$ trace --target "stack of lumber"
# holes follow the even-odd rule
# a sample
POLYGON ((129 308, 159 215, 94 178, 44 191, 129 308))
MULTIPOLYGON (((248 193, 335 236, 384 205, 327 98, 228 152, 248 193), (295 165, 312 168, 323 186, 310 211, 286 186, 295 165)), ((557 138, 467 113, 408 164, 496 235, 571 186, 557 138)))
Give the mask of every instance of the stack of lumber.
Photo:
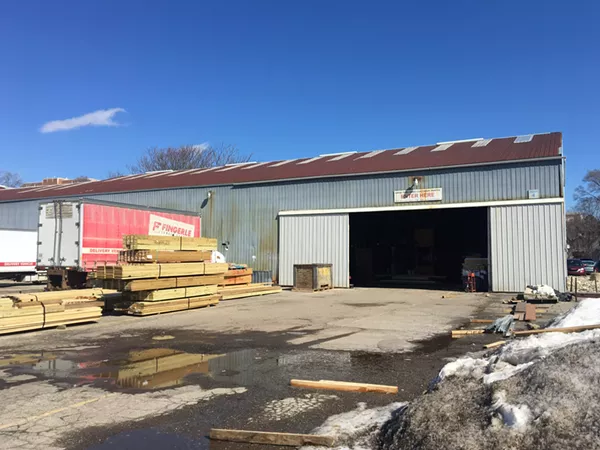
POLYGON ((264 283, 252 283, 252 268, 238 268, 240 265, 233 265, 225 273, 224 283, 219 287, 219 292, 222 296, 222 300, 227 300, 247 297, 264 295, 281 292, 281 287, 277 286, 272 286, 272 283, 262 284, 264 283))
POLYGON ((227 263, 211 263, 211 253, 217 246, 217 239, 168 236, 125 235, 122 240, 124 249, 119 256, 120 265, 101 267, 98 271, 98 278, 104 279, 104 286, 123 292, 123 301, 122 308, 132 315, 141 316, 192 309, 216 305, 221 298, 218 294, 218 286, 224 283, 224 275, 228 267, 227 263))
POLYGON ((43 292, 31 294, 21 294, 0 298, 0 334, 32 330, 96 321, 102 314, 103 296, 115 293, 110 291, 99 289, 84 289, 63 291, 43 292))

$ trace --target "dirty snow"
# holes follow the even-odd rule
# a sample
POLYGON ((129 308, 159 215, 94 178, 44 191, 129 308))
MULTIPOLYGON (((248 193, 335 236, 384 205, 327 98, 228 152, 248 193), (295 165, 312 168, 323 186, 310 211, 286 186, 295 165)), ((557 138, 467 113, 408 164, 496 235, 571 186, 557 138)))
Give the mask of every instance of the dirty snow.
POLYGON ((556 318, 549 327, 560 328, 568 327, 600 324, 600 299, 583 299, 578 304, 578 305, 566 313, 556 318))
MULTIPOLYGON (((292 397, 271 401, 266 404, 261 415, 261 419, 266 419, 270 421, 281 421, 312 410, 317 409, 324 403, 330 401, 338 399, 337 395, 327 395, 310 393, 300 397, 292 397)), ((251 418, 249 422, 255 421, 251 418)))
MULTIPOLYGON (((382 407, 368 408, 366 403, 362 402, 357 404, 357 408, 351 411, 332 416, 327 419, 325 423, 311 432, 311 434, 326 435, 336 437, 336 447, 333 449, 342 450, 367 450, 373 448, 374 442, 377 432, 382 425, 391 419, 392 413, 407 405, 402 402, 396 402, 382 407)), ((301 448, 305 450, 312 449, 321 449, 325 447, 306 446, 301 448)))
MULTIPOLYGON (((574 333, 547 333, 516 339, 491 353, 467 356, 447 364, 440 372, 433 391, 410 404, 394 403, 385 407, 369 409, 363 403, 355 410, 329 418, 324 424, 313 432, 317 434, 330 434, 338 437, 338 450, 359 450, 377 448, 392 450, 413 449, 453 449, 508 448, 519 449, 574 448, 600 448, 600 407, 600 337, 600 329, 574 333)), ((600 299, 584 299, 566 314, 556 319, 550 326, 559 327, 600 324, 600 299)))
MULTIPOLYGON (((490 354, 481 357, 467 356, 447 364, 440 372, 435 390, 408 406, 406 410, 380 431, 379 440, 381 448, 393 450, 419 448, 423 449, 446 448, 450 449, 505 448, 521 449, 540 448, 600 448, 600 432, 597 426, 600 416, 597 406, 600 400, 600 330, 590 330, 578 333, 547 333, 516 339, 490 354)), ((548 326, 561 327, 600 324, 600 299, 586 299, 548 326)))

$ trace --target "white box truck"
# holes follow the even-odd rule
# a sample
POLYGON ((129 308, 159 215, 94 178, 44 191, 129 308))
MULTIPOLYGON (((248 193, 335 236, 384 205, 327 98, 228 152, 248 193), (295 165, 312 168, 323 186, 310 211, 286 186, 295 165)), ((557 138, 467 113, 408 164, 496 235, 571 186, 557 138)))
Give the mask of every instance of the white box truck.
POLYGON ((10 279, 16 281, 22 281, 31 277, 32 282, 37 279, 36 263, 37 255, 37 230, 4 229, 0 229, 0 279, 10 279))

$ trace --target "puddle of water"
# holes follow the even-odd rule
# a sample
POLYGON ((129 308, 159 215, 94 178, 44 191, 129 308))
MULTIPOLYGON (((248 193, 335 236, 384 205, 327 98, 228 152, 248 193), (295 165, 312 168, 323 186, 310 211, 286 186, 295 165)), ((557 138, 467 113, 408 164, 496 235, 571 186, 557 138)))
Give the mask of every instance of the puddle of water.
POLYGON ((79 362, 74 359, 68 359, 52 353, 14 354, 0 358, 0 368, 13 370, 19 373, 35 374, 54 379, 77 379, 80 384, 93 384, 110 385, 125 389, 137 389, 148 390, 169 388, 185 384, 189 376, 198 375, 220 381, 240 382, 239 378, 255 360, 255 350, 244 350, 223 354, 212 354, 190 353, 170 348, 154 348, 130 351, 121 358, 112 360, 79 362))
POLYGON ((196 450, 209 448, 208 439, 203 439, 198 441, 178 434, 165 432, 152 428, 147 429, 135 430, 120 433, 112 436, 102 443, 88 448, 88 450, 119 449, 117 448, 132 450, 168 449, 175 450, 196 450))

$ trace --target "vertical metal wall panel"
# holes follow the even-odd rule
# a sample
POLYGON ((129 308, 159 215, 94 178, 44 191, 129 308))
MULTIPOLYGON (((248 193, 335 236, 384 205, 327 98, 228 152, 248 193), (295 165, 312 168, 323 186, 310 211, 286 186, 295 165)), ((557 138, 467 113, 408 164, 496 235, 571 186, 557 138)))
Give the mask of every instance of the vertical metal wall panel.
POLYGON ((11 228, 27 230, 37 230, 38 226, 38 214, 39 200, 34 200, 32 201, 11 202, 5 203, 0 203, 0 228, 11 228))
POLYGON ((349 214, 332 214, 328 215, 285 216, 279 217, 280 252, 279 257, 279 281, 281 285, 288 286, 293 285, 293 268, 295 264, 311 264, 315 263, 332 264, 332 274, 334 287, 349 288, 349 214))
POLYGON ((549 285, 561 291, 566 290, 566 232, 564 224, 564 205, 560 203, 552 204, 490 207, 490 263, 492 290, 498 292, 522 292, 527 285, 544 284, 549 285))

